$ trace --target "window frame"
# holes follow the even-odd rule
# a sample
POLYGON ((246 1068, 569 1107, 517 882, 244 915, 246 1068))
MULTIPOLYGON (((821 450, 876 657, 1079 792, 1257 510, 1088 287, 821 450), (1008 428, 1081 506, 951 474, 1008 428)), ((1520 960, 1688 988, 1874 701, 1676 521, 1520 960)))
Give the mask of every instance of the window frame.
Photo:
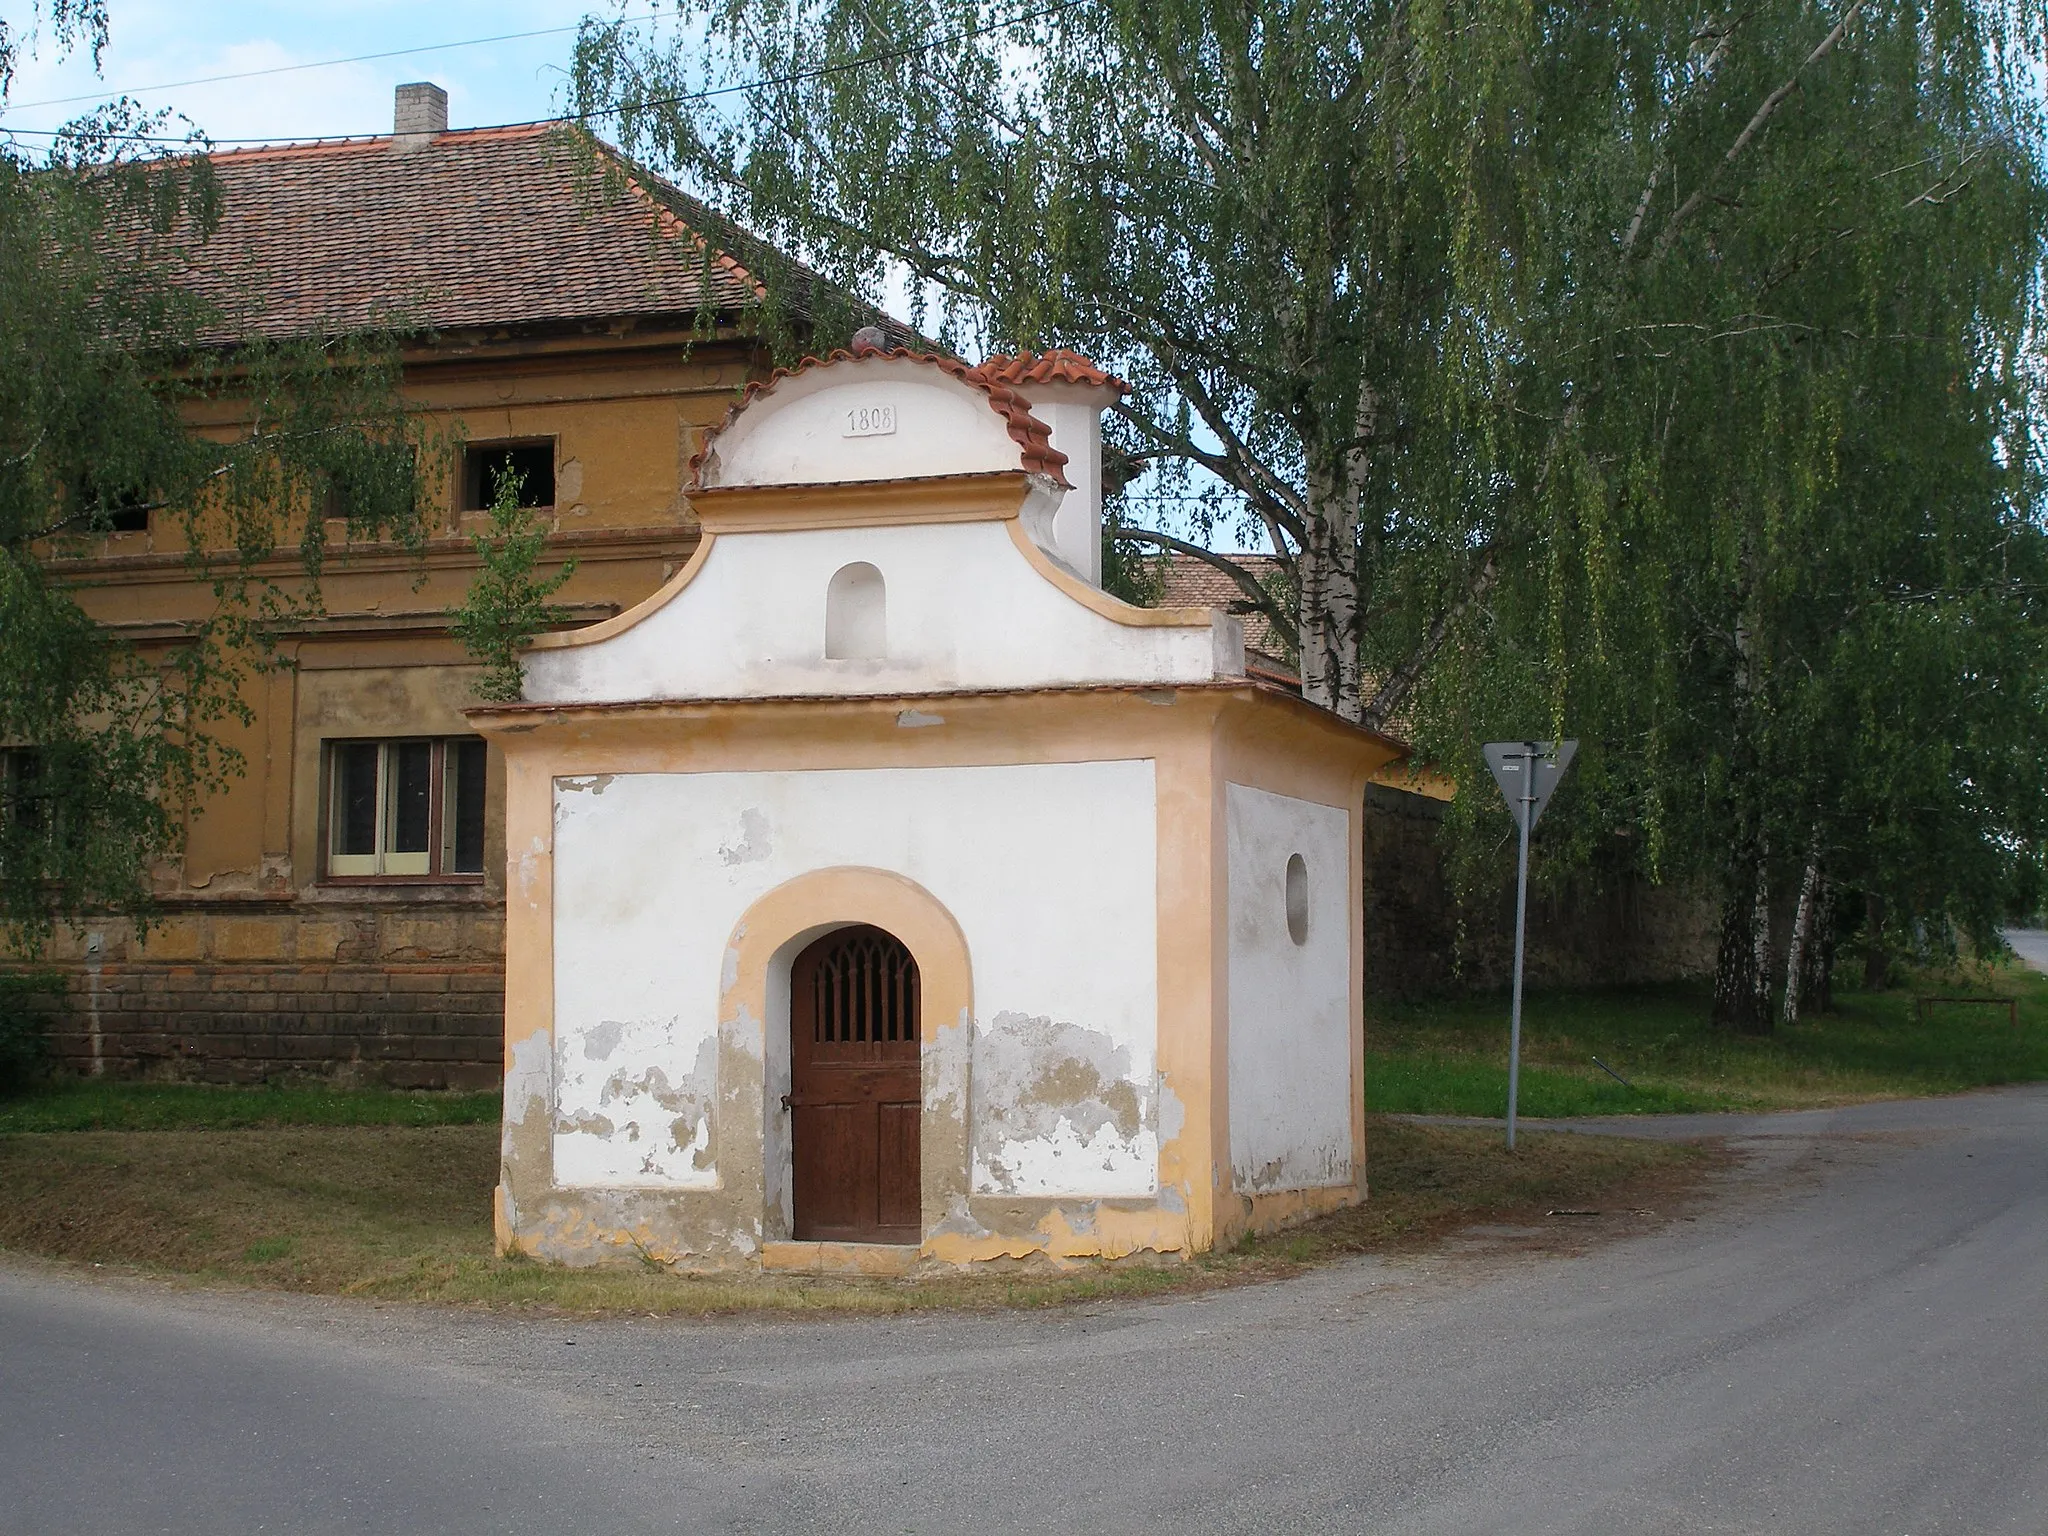
POLYGON ((483 482, 483 469, 475 456, 488 451, 525 448, 544 448, 548 451, 550 496, 548 501, 531 503, 525 510, 548 511, 556 506, 559 488, 559 438, 552 435, 534 435, 468 441, 461 445, 461 475, 458 491, 458 515, 466 516, 489 512, 491 503, 491 488, 483 482))
MULTIPOLYGON (((454 839, 458 835, 449 782, 456 761, 449 748, 474 744, 484 752, 483 802, 484 842, 488 842, 489 747, 480 735, 408 735, 322 738, 321 747, 321 795, 318 840, 318 883, 325 885, 481 885, 488 873, 488 853, 479 848, 483 868, 465 872, 445 868, 454 858, 454 839), (425 871, 335 870, 336 858, 376 860, 379 865, 394 853, 386 847, 395 819, 394 748, 416 744, 430 745, 428 825, 425 871), (376 833, 377 850, 370 854, 338 854, 335 845, 341 819, 337 802, 343 780, 338 768, 339 749, 365 745, 379 748, 376 833)), ((417 856, 399 852, 396 857, 417 856)))

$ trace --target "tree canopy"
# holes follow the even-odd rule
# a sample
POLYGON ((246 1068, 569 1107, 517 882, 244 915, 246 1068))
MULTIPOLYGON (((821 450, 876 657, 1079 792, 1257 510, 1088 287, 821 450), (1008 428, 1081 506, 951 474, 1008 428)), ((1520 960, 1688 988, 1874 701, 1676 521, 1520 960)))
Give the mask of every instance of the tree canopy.
MULTIPOLYGON (((396 353, 385 338, 339 338, 286 344, 239 341, 178 280, 180 255, 213 231, 219 200, 201 140, 170 156, 152 145, 165 123, 118 102, 76 121, 45 155, 0 142, 0 493, 0 936, 32 950, 57 920, 97 907, 146 912, 155 863, 178 848, 187 816, 242 764, 216 734, 222 721, 247 715, 240 688, 279 622, 315 608, 327 513, 346 518, 354 533, 417 538, 413 493, 418 428, 399 405, 396 353), (157 550, 178 550, 212 602, 164 644, 144 651, 90 619, 78 585, 108 534, 147 520, 157 550)), ((103 47, 105 8, 93 0, 48 11, 45 46, 103 47)), ((0 27, 0 101, 21 40, 0 27)))
POLYGON ((1726 894, 1720 1012, 1738 1024, 1767 1016, 1771 910, 1832 882, 1983 929, 2040 847, 2037 351, 2042 243, 2042 7, 2034 0, 1769 0, 1740 8, 1675 0, 683 0, 666 41, 620 24, 585 23, 573 99, 743 222, 874 296, 908 274, 920 321, 960 347, 1075 346, 1135 385, 1116 424, 1126 523, 1154 545, 1198 549, 1222 526, 1263 537, 1290 576, 1282 599, 1242 583, 1297 649, 1307 696, 1367 725, 1403 724, 1433 760, 1476 782, 1479 740, 1567 730, 1588 740, 1565 825, 1582 848, 1622 827, 1649 870, 1713 876, 1726 894))

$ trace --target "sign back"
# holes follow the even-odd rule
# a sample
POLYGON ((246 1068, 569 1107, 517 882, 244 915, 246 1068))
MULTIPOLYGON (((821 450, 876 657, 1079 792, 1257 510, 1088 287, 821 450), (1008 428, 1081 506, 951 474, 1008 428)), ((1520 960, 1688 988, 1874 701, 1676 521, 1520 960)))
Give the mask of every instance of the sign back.
POLYGON ((1576 753, 1576 739, 1557 742, 1535 741, 1500 742, 1484 745, 1483 755, 1520 828, 1526 815, 1526 829, 1532 831, 1556 786, 1576 753))

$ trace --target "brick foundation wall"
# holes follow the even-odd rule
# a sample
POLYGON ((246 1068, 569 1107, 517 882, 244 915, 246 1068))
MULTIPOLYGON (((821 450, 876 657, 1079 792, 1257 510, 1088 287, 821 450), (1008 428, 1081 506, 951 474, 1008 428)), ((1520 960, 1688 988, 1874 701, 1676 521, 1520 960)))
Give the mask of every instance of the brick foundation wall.
POLYGON ((301 1076, 404 1088, 489 1088, 502 1076, 503 966, 255 965, 119 964, 66 972, 66 998, 52 1001, 49 1038, 55 1062, 62 1071, 243 1083, 301 1076))
POLYGON ((44 1000, 53 1055, 60 1070, 114 1076, 239 1083, 298 1078, 409 1088, 489 1088, 501 1080, 503 999, 502 917, 493 905, 442 901, 426 906, 395 903, 353 907, 295 902, 186 904, 138 943, 126 922, 108 921, 61 934, 42 967, 62 975, 65 994, 44 1000))

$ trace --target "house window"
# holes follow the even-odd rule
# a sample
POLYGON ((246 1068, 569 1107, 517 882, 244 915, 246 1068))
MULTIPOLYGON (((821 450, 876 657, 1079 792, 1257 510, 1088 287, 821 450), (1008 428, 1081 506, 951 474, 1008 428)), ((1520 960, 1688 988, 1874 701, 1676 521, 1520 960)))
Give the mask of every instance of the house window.
POLYGON ((150 525, 150 498, 141 487, 116 484, 103 484, 88 475, 74 482, 73 494, 75 507, 74 522, 95 533, 147 532, 150 525))
POLYGON ((414 507, 418 452, 412 444, 367 444, 362 451, 331 468, 321 511, 325 517, 397 530, 414 507))
POLYGON ((127 491, 109 498, 105 505, 105 520, 108 531, 117 533, 147 532, 150 526, 150 509, 141 492, 127 491))
POLYGON ((39 830, 47 824, 48 792, 43 782, 42 755, 36 748, 24 746, 0 748, 0 824, 17 826, 26 831, 39 830))
POLYGON ((338 878, 456 878, 481 875, 483 866, 486 745, 477 738, 338 741, 328 743, 329 793, 326 874, 338 878))
POLYGON ((553 439, 469 444, 464 451, 464 510, 488 510, 495 498, 500 477, 509 474, 518 483, 518 505, 524 508, 552 508, 555 500, 555 447, 553 439))

